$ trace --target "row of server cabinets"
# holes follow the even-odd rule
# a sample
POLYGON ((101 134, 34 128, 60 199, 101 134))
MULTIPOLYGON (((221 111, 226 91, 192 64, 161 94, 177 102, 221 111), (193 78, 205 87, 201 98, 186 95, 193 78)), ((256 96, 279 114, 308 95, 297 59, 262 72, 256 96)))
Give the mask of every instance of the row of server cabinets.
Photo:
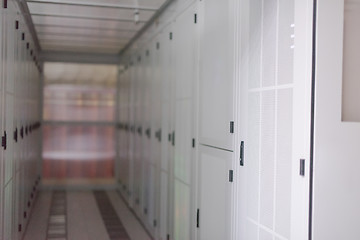
POLYGON ((118 172, 121 194, 147 229, 154 239, 200 240, 239 239, 253 240, 258 239, 306 239, 308 232, 309 175, 299 171, 299 166, 308 172, 310 122, 311 34, 312 14, 310 1, 292 0, 283 1, 269 0, 189 0, 185 1, 174 1, 150 28, 126 52, 122 59, 123 64, 119 67, 118 104, 117 114, 118 128, 118 172))
POLYGON ((41 156, 40 147, 41 138, 40 127, 40 115, 39 106, 41 66, 37 61, 35 47, 25 20, 22 15, 17 1, 6 1, 1 1, 0 16, 0 53, 1 57, 0 66, 0 128, 2 144, 0 152, 0 238, 5 240, 22 239, 36 195, 39 178, 38 162, 41 156))

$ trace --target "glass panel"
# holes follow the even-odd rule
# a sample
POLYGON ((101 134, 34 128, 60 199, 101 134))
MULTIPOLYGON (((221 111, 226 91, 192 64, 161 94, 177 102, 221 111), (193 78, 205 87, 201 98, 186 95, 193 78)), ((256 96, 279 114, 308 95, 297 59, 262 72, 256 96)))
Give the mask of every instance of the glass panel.
POLYGON ((360 97, 359 93, 360 85, 359 77, 360 73, 359 63, 360 59, 360 30, 359 26, 360 20, 360 0, 346 0, 345 3, 344 28, 343 58, 343 86, 342 93, 342 120, 347 121, 360 122, 360 109, 359 105, 360 97))
POLYGON ((115 88, 116 78, 116 66, 85 64, 75 64, 53 63, 47 63, 45 67, 44 108, 44 120, 49 121, 91 121, 112 122, 114 119, 114 105, 116 92, 115 88))
POLYGON ((80 125, 50 125, 46 124, 43 129, 43 175, 45 179, 60 178, 110 178, 114 177, 114 160, 115 156, 114 141, 114 127, 110 126, 80 125))
POLYGON ((114 162, 115 154, 114 137, 115 131, 114 120, 117 74, 117 65, 110 65, 55 63, 46 63, 44 67, 44 117, 45 122, 43 130, 43 175, 45 179, 50 180, 83 179, 87 180, 92 179, 114 179, 114 162))

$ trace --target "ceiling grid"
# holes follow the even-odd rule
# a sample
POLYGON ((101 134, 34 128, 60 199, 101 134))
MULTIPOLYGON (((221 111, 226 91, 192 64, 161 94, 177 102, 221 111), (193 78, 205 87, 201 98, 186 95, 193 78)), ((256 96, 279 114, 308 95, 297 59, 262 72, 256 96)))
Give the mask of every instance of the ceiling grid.
POLYGON ((27 0, 26 2, 32 18, 35 29, 42 51, 49 52, 61 52, 106 54, 118 54, 152 18, 167 0, 27 0))

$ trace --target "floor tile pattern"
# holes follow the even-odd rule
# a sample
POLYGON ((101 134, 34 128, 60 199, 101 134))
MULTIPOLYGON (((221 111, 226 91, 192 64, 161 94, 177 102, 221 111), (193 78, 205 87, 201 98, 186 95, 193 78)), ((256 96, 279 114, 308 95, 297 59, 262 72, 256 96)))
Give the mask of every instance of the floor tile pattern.
POLYGON ((115 210, 108 196, 105 191, 94 191, 94 196, 96 200, 97 204, 98 207, 106 228, 108 233, 111 240, 130 240, 130 239, 126 231, 115 210))
POLYGON ((52 195, 52 200, 51 204, 49 217, 48 222, 47 236, 46 240, 67 240, 67 234, 66 207, 66 192, 64 191, 54 191, 52 195))

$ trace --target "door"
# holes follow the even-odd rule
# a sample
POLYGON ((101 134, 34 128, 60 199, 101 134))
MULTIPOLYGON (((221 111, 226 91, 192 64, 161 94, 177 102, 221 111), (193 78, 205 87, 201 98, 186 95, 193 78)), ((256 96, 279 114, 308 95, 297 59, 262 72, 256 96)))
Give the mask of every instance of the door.
POLYGON ((200 184, 199 191, 199 208, 197 214, 198 240, 205 240, 231 239, 231 224, 232 210, 231 205, 233 183, 229 181, 229 172, 232 168, 232 163, 233 153, 231 152, 205 146, 199 146, 199 180, 200 184))
POLYGON ((241 239, 251 240, 272 239, 283 239, 300 240, 307 239, 308 227, 309 175, 310 148, 311 90, 311 32, 312 8, 308 1, 292 0, 285 1, 267 0, 245 0, 241 2, 239 62, 239 107, 238 118, 240 122, 240 129, 238 135, 236 164, 237 168, 239 189, 237 193, 240 221, 236 224, 239 228, 236 234, 241 239), (304 163, 304 174, 300 173, 300 166, 304 163))
POLYGON ((199 142, 209 146, 222 148, 228 150, 233 150, 233 135, 231 129, 231 123, 234 119, 234 51, 235 53, 234 44, 235 37, 234 24, 235 21, 234 12, 235 0, 224 0, 222 1, 214 0, 199 1, 199 9, 200 41, 199 47, 200 49, 199 74, 199 119, 200 123, 199 128, 199 142))
POLYGON ((359 186, 360 178, 359 144, 360 140, 359 105, 359 70, 358 63, 360 59, 360 50, 359 46, 360 32, 358 27, 360 20, 360 1, 356 0, 318 0, 317 29, 316 33, 317 41, 316 49, 315 108, 314 155, 313 216, 313 239, 347 239, 351 240, 360 239, 360 229, 357 224, 360 220, 360 190, 359 186))

